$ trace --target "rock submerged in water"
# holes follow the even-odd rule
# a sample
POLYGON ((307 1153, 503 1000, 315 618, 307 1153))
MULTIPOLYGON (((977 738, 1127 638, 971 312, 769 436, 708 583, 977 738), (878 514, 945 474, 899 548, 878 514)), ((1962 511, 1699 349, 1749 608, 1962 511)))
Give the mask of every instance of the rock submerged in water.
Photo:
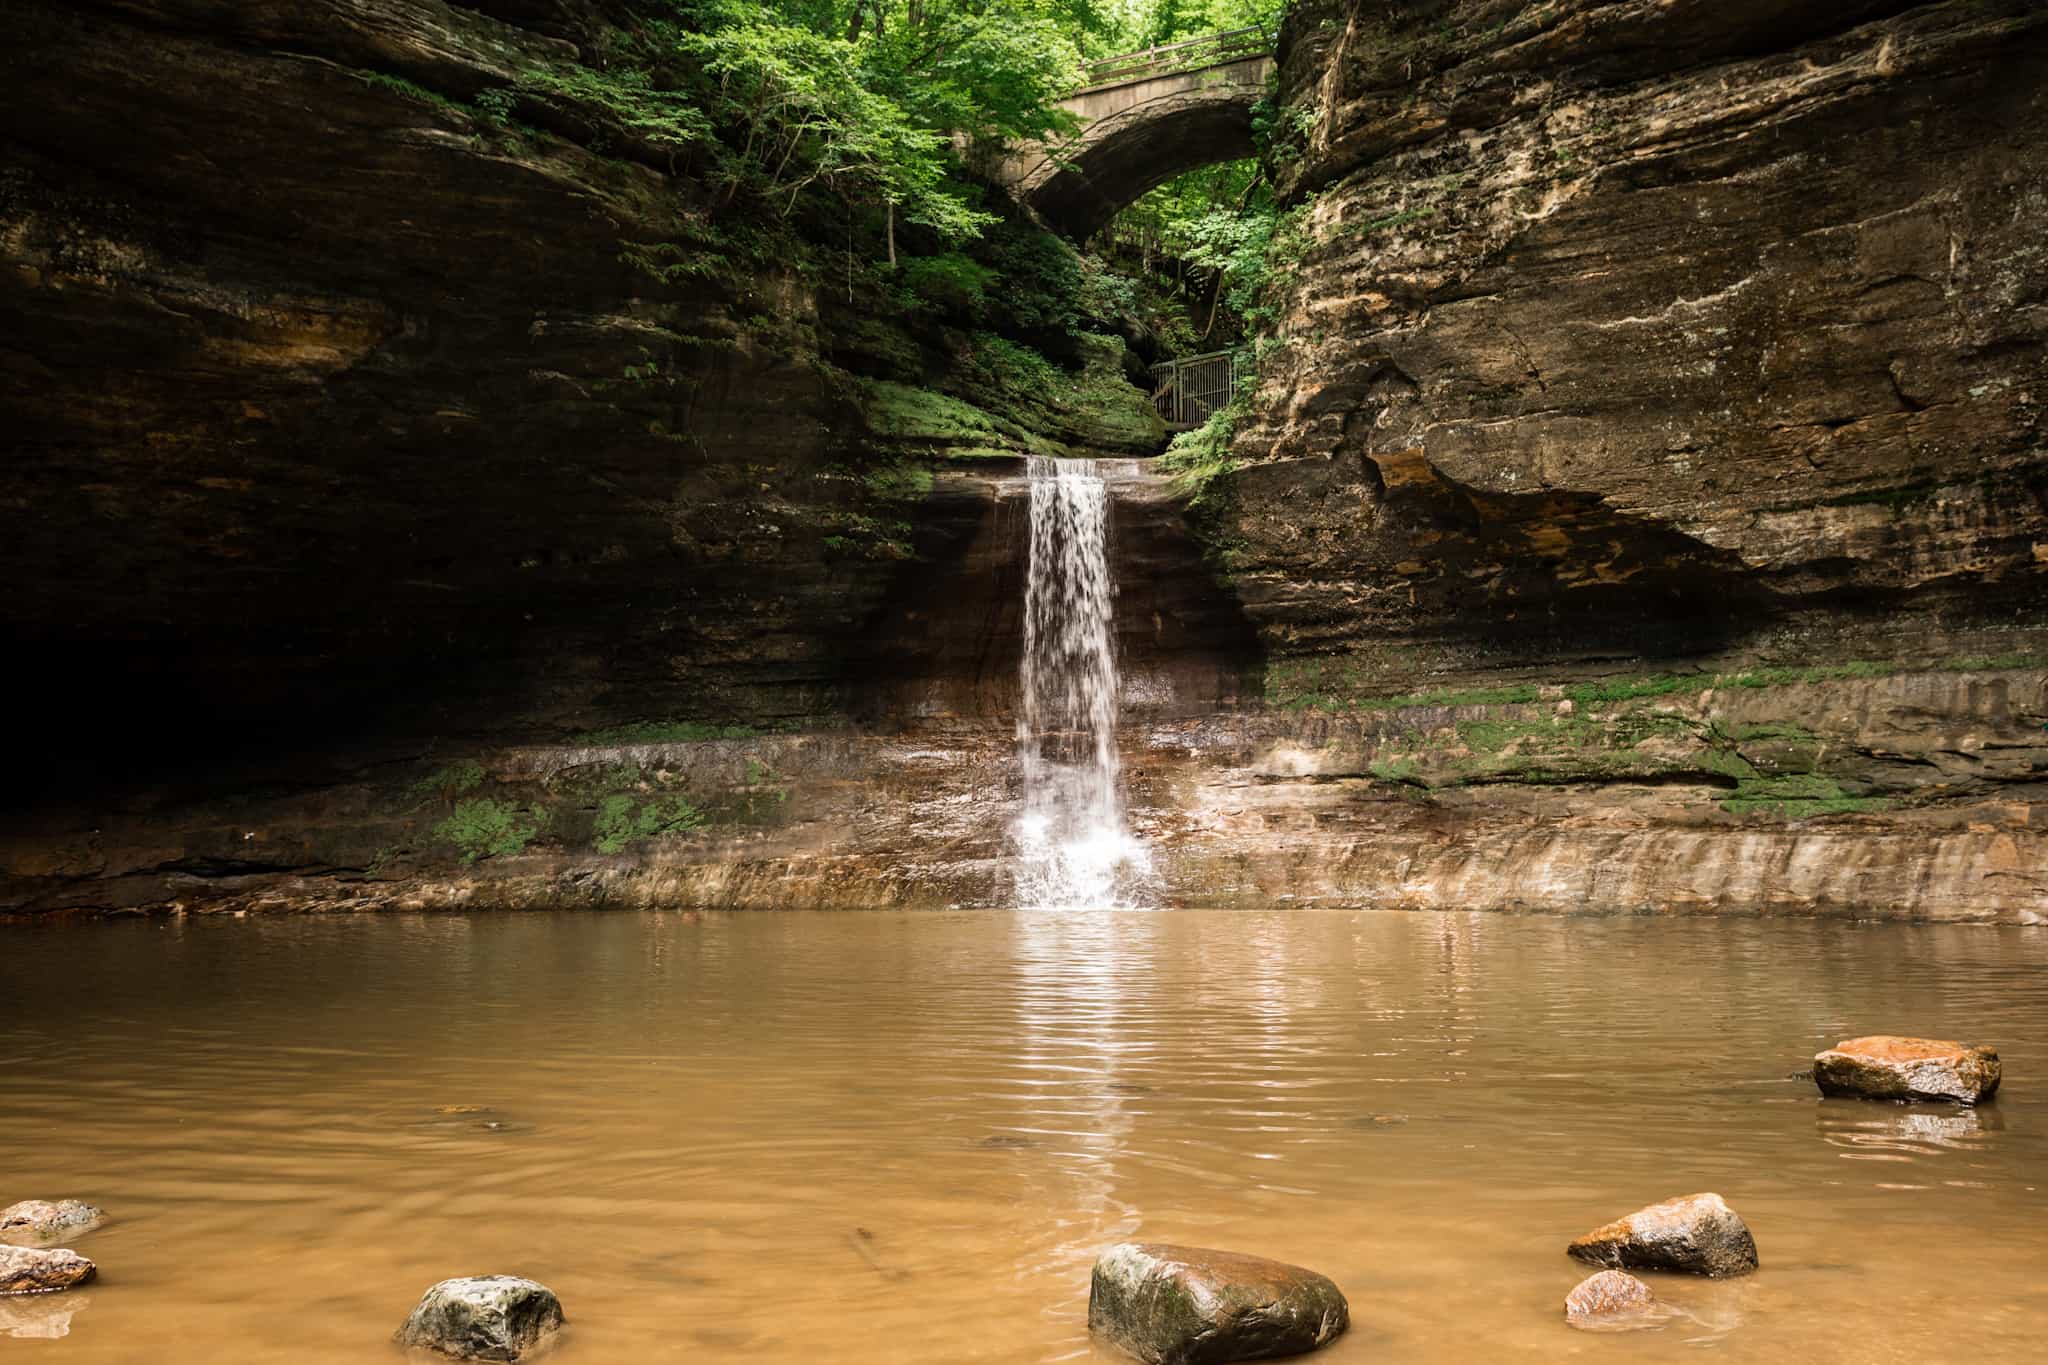
POLYGON ((1824 1095, 1886 1100, 1947 1100, 1971 1106, 1993 1098, 2001 1081, 2001 1064, 1996 1049, 1956 1042, 1885 1035, 1871 1035, 1842 1041, 1815 1056, 1813 1078, 1824 1095))
POLYGON ((1316 1272, 1270 1260, 1232 1252, 1156 1244, 1124 1243, 1111 1248, 1098 1259, 1092 1275, 1088 1317, 1090 1330, 1149 1365, 1209 1365, 1298 1354, 1323 1346, 1348 1327, 1348 1303, 1333 1282, 1316 1272))
POLYGON ((1717 1193, 1702 1193, 1653 1204, 1579 1238, 1569 1244, 1568 1253, 1576 1259, 1603 1267, 1671 1271, 1721 1277, 1747 1274, 1758 1268, 1757 1248, 1748 1227, 1717 1193))
POLYGON ((429 1288, 395 1337, 401 1345, 430 1349, 459 1359, 514 1362, 564 1325, 565 1318, 555 1293, 535 1281, 515 1276, 493 1275, 447 1279, 429 1288))
POLYGON ((1604 1270, 1596 1273, 1581 1281, 1565 1299, 1567 1324, 1589 1330, 1609 1330, 1642 1324, 1656 1306, 1655 1296, 1644 1282, 1634 1276, 1618 1270, 1604 1270))
POLYGON ((48 1200, 23 1200, 0 1211, 0 1242, 27 1239, 46 1241, 63 1238, 96 1227, 105 1217, 104 1211, 78 1199, 48 1200))
POLYGON ((49 1293, 70 1289, 90 1281, 96 1273, 96 1266, 92 1261, 68 1249, 38 1249, 0 1244, 0 1296, 49 1293))

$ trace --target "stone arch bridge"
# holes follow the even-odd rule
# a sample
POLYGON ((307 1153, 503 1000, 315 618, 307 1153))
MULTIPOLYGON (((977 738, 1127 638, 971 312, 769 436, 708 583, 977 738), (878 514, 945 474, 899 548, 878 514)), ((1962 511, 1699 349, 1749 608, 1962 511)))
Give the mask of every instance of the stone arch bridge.
POLYGON ((1273 65, 1271 42, 1261 30, 1251 27, 1092 63, 1088 71, 1089 85, 1060 103, 1082 121, 1079 131, 1061 142, 1014 147, 997 170, 997 178, 1051 225, 1077 241, 1085 240, 1128 204, 1156 186, 1190 169, 1253 155, 1251 120, 1254 105, 1264 96, 1273 65))

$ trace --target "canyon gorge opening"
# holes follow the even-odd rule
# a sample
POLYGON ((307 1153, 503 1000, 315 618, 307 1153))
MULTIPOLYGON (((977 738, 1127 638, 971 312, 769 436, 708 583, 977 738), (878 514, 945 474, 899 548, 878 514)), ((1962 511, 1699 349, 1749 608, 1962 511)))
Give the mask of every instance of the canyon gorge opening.
POLYGON ((2037 1264, 2048 817, 2048 10, 2032 0, 1397 0, 0 0, 1 573, 18 742, 0 828, 0 1100, 22 1154, 0 1192, 0 1336, 48 1359, 351 1360, 450 1345, 435 1323, 575 1361, 1169 1359, 1229 1327, 1180 1307, 1256 1299, 1273 1339, 1341 1360, 1679 1356, 2026 1359, 2045 1325, 2017 1268, 2037 1264))

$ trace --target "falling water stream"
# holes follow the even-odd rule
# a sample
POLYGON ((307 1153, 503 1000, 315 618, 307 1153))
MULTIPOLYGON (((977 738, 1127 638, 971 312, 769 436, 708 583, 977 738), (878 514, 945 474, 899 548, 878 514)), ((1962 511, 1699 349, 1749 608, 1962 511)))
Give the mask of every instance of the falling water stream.
POLYGON ((1108 551, 1111 498, 1103 467, 1095 460, 1032 457, 1029 466, 1030 533, 1017 735, 1022 782, 1022 808, 1013 831, 1019 857, 1017 897, 1023 907, 1128 906, 1144 903, 1151 872, 1145 848, 1126 828, 1119 784, 1120 772, 1116 728, 1120 695, 1113 626, 1114 591, 1108 551))

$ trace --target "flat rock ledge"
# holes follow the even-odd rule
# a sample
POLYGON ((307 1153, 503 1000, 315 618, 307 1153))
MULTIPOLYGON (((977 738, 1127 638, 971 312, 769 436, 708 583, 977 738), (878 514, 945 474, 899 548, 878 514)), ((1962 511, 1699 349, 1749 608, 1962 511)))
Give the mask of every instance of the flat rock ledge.
POLYGON ((1094 1266, 1089 1303, 1089 1330, 1148 1365, 1208 1365, 1299 1354, 1324 1345, 1342 1333, 1349 1324, 1347 1301, 1332 1281, 1315 1271, 1234 1252, 1157 1244, 1124 1243, 1106 1250, 1094 1266))
POLYGON ((1704 1193, 1676 1198, 1643 1208, 1570 1242, 1568 1252, 1573 1258, 1601 1267, 1667 1271, 1723 1277, 1747 1274, 1758 1268, 1757 1248, 1746 1224, 1716 1193, 1704 1193))
POLYGON ((31 1241, 44 1242, 63 1239, 96 1226, 106 1217, 104 1211, 85 1202, 73 1199, 50 1201, 32 1199, 20 1201, 0 1211, 0 1241, 9 1242, 31 1241))
POLYGON ((1615 1330, 1654 1324, 1657 1302, 1653 1293, 1643 1281, 1623 1271, 1604 1270, 1583 1279, 1565 1299, 1566 1320, 1569 1325, 1586 1330, 1615 1330))
POLYGON ((515 1362, 565 1325, 565 1318, 557 1295, 536 1281, 514 1276, 492 1275, 447 1279, 429 1288, 395 1337, 401 1345, 429 1349, 458 1359, 515 1362))
POLYGON ((1999 1056, 1994 1048, 1956 1042, 1887 1035, 1874 1035, 1845 1040, 1815 1056, 1813 1077, 1824 1095, 1881 1100, 1946 1100, 1971 1106, 1992 1099, 1999 1087, 2002 1073, 1999 1056))
POLYGON ((90 1281, 96 1273, 96 1266, 92 1261, 68 1249, 41 1249, 4 1245, 0 1245, 0 1296, 50 1293, 70 1289, 90 1281))

